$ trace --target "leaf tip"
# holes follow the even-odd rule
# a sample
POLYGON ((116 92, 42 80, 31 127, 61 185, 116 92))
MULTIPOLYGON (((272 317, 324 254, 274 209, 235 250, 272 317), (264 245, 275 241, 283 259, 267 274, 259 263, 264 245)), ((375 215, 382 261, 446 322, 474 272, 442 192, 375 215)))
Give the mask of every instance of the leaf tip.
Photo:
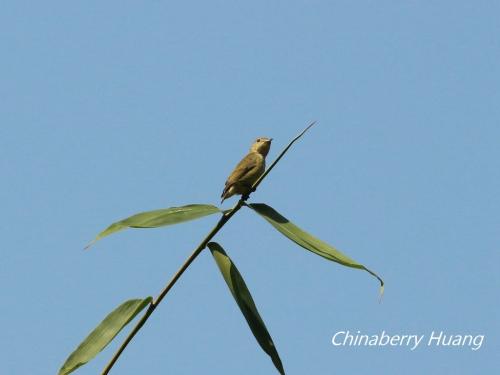
POLYGON ((98 240, 96 239, 93 240, 86 245, 83 249, 83 250, 87 250, 98 240))
POLYGON ((381 303, 383 298, 384 293, 384 289, 385 287, 383 281, 382 283, 379 290, 379 297, 378 302, 381 303))

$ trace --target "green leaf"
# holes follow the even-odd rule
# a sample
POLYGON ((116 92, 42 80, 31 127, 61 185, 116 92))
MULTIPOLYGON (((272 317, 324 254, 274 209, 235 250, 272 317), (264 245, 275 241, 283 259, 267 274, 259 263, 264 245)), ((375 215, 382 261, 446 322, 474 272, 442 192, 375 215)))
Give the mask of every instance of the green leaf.
POLYGON ((153 297, 148 297, 144 299, 137 299, 129 300, 123 303, 113 311, 97 326, 67 359, 61 368, 58 374, 63 375, 69 374, 92 359, 107 346, 122 329, 140 312, 151 303, 153 297))
POLYGON ((257 308, 249 291, 240 273, 232 261, 220 245, 214 242, 209 242, 208 246, 231 292, 246 320, 253 334, 261 347, 271 358, 275 366, 282 375, 286 374, 285 373, 282 363, 271 337, 265 325, 258 312, 257 308))
POLYGON ((301 229, 284 217, 271 207, 265 204, 259 203, 255 203, 246 205, 259 214, 281 233, 300 246, 312 252, 325 258, 343 265, 349 267, 365 270, 378 279, 381 285, 380 293, 383 294, 384 283, 382 279, 376 274, 362 265, 345 255, 335 248, 306 232, 301 229))
POLYGON ((89 247, 98 240, 104 237, 127 228, 153 228, 176 224, 200 218, 212 214, 221 212, 220 209, 213 205, 195 204, 183 206, 161 209, 139 213, 114 223, 98 234, 97 237, 85 248, 89 247))

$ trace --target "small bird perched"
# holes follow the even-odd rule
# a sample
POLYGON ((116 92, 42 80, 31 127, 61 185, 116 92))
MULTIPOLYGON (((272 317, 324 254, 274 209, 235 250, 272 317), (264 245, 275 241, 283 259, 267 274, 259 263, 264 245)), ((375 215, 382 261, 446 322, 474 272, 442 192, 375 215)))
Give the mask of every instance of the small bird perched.
POLYGON ((228 178, 221 196, 222 199, 221 204, 226 199, 236 194, 243 195, 248 195, 251 191, 252 186, 265 171, 265 158, 270 149, 272 138, 259 137, 255 140, 250 149, 250 151, 238 164, 228 178))

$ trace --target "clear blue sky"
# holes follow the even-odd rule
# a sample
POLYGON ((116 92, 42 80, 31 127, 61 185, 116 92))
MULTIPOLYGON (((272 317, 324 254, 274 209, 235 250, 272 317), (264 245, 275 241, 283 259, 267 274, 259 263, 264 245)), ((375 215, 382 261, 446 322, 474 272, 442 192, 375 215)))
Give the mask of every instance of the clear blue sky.
MULTIPOLYGON (((225 178, 257 136, 274 137, 270 160, 312 119, 319 122, 284 158, 250 200, 268 203, 291 220, 382 275, 387 284, 383 303, 377 303, 378 283, 367 273, 339 266, 298 248, 253 213, 243 209, 217 237, 242 272, 280 353, 288 374, 485 374, 497 371, 500 346, 499 300, 500 188, 500 3, 495 1, 390 2, 386 1, 174 2, 158 1, 4 1, 0 8, 0 70, 1 260, 0 265, 1 307, 0 374, 55 374, 69 353, 109 311, 126 299, 156 295, 218 218, 214 216, 171 228, 126 231, 102 240, 87 253, 82 247, 109 223, 140 211, 192 203, 217 203, 225 178), (486 336, 482 349, 421 347, 412 352, 407 348, 353 348, 332 346, 332 334, 341 330, 429 335, 433 330, 486 336)), ((270 360, 258 347, 209 254, 203 254, 196 260, 118 362, 112 374, 277 374, 270 360)), ((75 374, 98 374, 116 348, 117 341, 75 374)))

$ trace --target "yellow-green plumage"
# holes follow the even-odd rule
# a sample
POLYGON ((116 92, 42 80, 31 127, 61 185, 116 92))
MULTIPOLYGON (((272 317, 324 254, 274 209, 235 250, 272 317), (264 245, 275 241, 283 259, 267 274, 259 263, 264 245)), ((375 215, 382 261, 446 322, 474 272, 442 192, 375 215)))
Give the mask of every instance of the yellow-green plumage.
POLYGON ((252 186, 265 171, 265 158, 269 151, 272 139, 262 137, 258 139, 253 143, 249 153, 240 161, 228 178, 221 196, 222 202, 226 199, 236 194, 243 195, 249 194, 252 186))

